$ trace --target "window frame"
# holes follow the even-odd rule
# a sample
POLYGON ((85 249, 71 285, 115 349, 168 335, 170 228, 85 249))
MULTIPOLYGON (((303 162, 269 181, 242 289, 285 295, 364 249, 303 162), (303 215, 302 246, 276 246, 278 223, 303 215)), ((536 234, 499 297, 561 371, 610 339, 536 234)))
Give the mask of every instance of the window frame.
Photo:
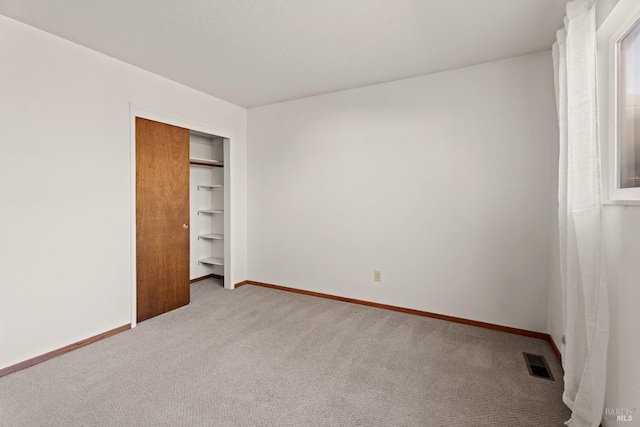
POLYGON ((640 187, 630 188, 620 188, 620 174, 619 105, 619 70, 620 42, 633 29, 636 24, 640 24, 640 3, 636 0, 620 0, 597 31, 597 40, 599 103, 602 182, 604 204, 619 204, 640 205, 640 187))

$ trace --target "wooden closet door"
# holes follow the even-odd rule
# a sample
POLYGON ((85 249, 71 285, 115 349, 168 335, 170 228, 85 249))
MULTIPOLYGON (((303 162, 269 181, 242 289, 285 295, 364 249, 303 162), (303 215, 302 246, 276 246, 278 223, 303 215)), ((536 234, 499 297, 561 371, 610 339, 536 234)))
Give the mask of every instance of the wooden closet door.
POLYGON ((189 130, 145 119, 136 118, 136 240, 137 280, 137 322, 142 321, 190 303, 189 258, 189 130))

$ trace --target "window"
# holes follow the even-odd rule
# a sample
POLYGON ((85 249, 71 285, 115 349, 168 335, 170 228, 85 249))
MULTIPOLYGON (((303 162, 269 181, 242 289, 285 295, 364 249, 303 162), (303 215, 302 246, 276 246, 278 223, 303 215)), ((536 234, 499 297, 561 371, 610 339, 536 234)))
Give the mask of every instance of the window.
POLYGON ((598 40, 600 132, 604 198, 614 203, 640 204, 640 2, 636 0, 620 0, 596 32, 598 40))
POLYGON ((640 23, 636 23, 629 33, 624 36, 619 43, 618 52, 618 76, 618 102, 617 115, 618 137, 618 184, 619 188, 635 188, 640 187, 640 23))

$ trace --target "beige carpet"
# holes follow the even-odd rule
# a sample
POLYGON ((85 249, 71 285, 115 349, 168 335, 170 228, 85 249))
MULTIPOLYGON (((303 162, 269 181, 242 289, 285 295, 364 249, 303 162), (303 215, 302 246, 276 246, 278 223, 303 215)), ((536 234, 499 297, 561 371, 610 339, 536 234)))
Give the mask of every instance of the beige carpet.
POLYGON ((561 400, 562 371, 547 342, 433 319, 247 285, 233 291, 223 290, 218 282, 211 280, 192 285, 192 304, 140 324, 136 328, 20 372, 0 378, 0 425, 8 427, 61 426, 376 426, 474 427, 560 426, 571 416, 561 400), (522 351, 545 355, 551 367, 556 382, 529 376, 522 351))

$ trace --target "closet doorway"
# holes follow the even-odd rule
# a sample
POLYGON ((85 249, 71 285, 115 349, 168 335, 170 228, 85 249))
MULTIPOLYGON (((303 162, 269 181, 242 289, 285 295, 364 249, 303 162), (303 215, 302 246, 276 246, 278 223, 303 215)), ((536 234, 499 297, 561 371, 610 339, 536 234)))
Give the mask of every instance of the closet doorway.
POLYGON ((206 276, 223 276, 226 288, 232 287, 230 247, 231 191, 230 178, 231 146, 228 132, 143 110, 132 108, 131 114, 132 198, 132 326, 139 322, 189 304, 190 300, 190 282, 206 276))

